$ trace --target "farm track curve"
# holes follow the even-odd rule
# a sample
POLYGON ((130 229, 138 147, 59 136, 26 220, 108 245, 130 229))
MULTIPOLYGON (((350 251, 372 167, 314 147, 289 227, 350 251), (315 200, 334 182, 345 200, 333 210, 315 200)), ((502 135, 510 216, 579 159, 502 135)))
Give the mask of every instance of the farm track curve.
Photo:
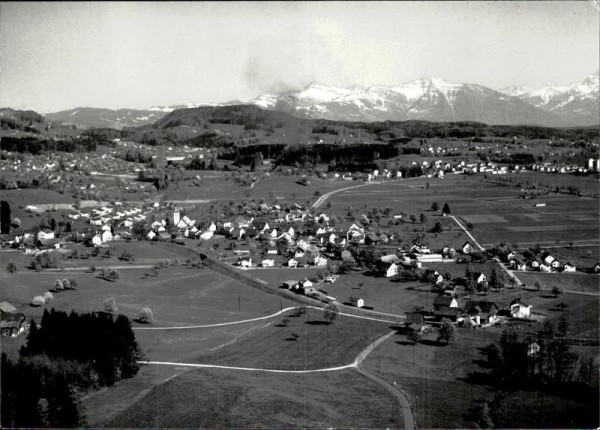
POLYGON ((146 365, 160 365, 195 368, 208 368, 229 370, 250 371, 256 371, 269 373, 290 374, 300 374, 330 372, 348 369, 353 369, 362 375, 386 389, 398 402, 403 419, 403 428, 408 429, 414 429, 414 419, 409 401, 402 391, 395 384, 393 385, 371 373, 363 366, 363 362, 372 351, 379 345, 396 333, 392 330, 372 342, 359 353, 353 362, 348 364, 334 367, 305 370, 292 370, 270 369, 245 367, 214 365, 216 364, 183 363, 155 361, 140 361, 139 364, 146 365))

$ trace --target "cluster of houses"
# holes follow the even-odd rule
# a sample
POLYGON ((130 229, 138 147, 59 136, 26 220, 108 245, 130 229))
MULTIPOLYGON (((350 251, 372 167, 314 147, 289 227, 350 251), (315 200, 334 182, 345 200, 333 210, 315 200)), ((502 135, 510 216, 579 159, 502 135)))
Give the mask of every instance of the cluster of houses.
POLYGON ((532 170, 537 171, 550 173, 569 174, 579 174, 591 172, 596 172, 600 171, 600 159, 589 158, 587 165, 569 165, 557 163, 544 162, 542 163, 536 163, 532 165, 532 170))
POLYGON ((563 263, 547 252, 543 253, 540 257, 536 257, 527 259, 515 251, 510 251, 504 258, 505 261, 510 269, 518 271, 538 271, 548 273, 567 272, 565 273, 576 272, 577 269, 575 265, 569 262, 563 263))
POLYGON ((433 303, 433 309, 429 312, 406 312, 405 325, 412 330, 421 330, 425 322, 433 320, 439 321, 446 319, 459 324, 465 327, 488 327, 499 322, 499 317, 504 316, 522 320, 530 320, 532 317, 532 305, 527 304, 522 302, 520 298, 514 298, 506 308, 502 309, 493 301, 485 300, 471 299, 463 300, 451 294, 445 294, 436 297, 433 303))

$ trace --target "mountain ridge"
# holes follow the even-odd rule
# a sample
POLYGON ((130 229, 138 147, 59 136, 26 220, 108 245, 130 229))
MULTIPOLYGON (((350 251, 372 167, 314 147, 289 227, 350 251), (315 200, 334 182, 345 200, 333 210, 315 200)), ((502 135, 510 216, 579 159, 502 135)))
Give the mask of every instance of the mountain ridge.
POLYGON ((302 88, 277 92, 264 92, 251 99, 235 100, 222 103, 190 103, 168 106, 153 106, 147 109, 125 109, 77 108, 43 115, 49 120, 78 125, 83 128, 108 127, 119 129, 153 124, 176 109, 192 109, 204 106, 254 105, 267 110, 280 111, 305 119, 325 119, 337 121, 394 121, 419 120, 443 122, 471 121, 500 125, 534 125, 556 127, 592 126, 600 123, 599 113, 598 76, 598 72, 570 85, 549 85, 538 87, 508 87, 498 91, 478 84, 449 82, 438 78, 421 78, 399 85, 392 86, 376 85, 355 85, 344 87, 312 82, 302 88))

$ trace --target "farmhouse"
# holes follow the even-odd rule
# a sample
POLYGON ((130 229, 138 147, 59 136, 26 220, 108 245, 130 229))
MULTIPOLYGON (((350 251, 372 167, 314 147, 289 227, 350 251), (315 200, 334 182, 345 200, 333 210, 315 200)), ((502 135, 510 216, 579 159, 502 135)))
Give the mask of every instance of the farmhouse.
POLYGON ((454 322, 457 321, 460 316, 461 312, 460 308, 456 307, 445 306, 441 306, 436 310, 434 312, 434 316, 439 319, 445 318, 450 320, 454 322))
POLYGON ((531 314, 531 310, 532 306, 531 305, 527 305, 521 302, 520 298, 512 300, 509 306, 510 313, 513 318, 519 318, 526 319, 530 318, 531 314))
POLYGON ((26 318, 24 314, 17 311, 17 309, 8 302, 5 301, 0 304, 0 331, 1 335, 6 336, 15 337, 24 332, 25 328, 26 318))
POLYGON ((459 307, 458 302, 455 297, 449 296, 441 295, 436 297, 433 303, 434 309, 437 310, 441 308, 442 307, 448 307, 457 308, 459 307))
POLYGON ((398 274, 398 266, 394 263, 393 263, 387 268, 386 272, 386 274, 385 276, 389 278, 390 277, 392 277, 398 274))
POLYGON ((49 239, 54 239, 55 237, 54 231, 53 231, 49 229, 46 229, 39 231, 37 237, 38 240, 49 239))
POLYGON ((265 259, 261 261, 262 268, 263 267, 274 267, 275 265, 275 260, 271 259, 265 259))
POLYGON ((569 262, 567 262, 563 267, 563 271, 566 272, 575 272, 577 267, 569 262))
POLYGON ((467 301, 465 305, 464 310, 465 314, 469 317, 471 323, 478 325, 488 324, 495 321, 497 317, 498 307, 494 302, 482 301, 467 301))
POLYGON ((465 254, 469 254, 473 252, 473 245, 468 241, 466 242, 465 242, 461 248, 462 253, 465 254))

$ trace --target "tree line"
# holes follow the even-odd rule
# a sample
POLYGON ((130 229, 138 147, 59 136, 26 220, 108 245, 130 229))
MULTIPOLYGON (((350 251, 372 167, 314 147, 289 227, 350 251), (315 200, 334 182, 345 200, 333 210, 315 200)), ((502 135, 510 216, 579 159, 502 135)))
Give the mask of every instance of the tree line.
POLYGON ((85 418, 79 408, 76 394, 94 388, 112 385, 120 379, 129 378, 137 374, 142 353, 137 343, 129 319, 123 315, 113 316, 106 313, 68 313, 52 309, 51 311, 45 310, 39 327, 32 321, 26 345, 21 348, 19 358, 15 362, 2 353, 2 411, 1 424, 5 427, 75 427, 85 425, 85 418))

